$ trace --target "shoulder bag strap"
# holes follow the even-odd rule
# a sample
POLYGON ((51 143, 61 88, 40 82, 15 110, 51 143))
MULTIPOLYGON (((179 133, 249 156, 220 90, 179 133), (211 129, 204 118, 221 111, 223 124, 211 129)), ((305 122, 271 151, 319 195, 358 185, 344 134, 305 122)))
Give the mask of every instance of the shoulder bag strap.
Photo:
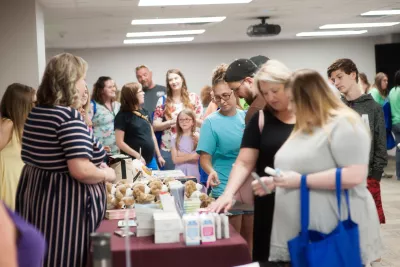
POLYGON ((264 122, 265 122, 264 118, 264 114, 263 110, 259 110, 259 117, 258 124, 260 133, 261 135, 264 127, 264 122))
POLYGON ((300 235, 303 242, 307 242, 308 238, 309 215, 309 190, 307 186, 306 179, 306 175, 302 175, 301 180, 300 193, 300 197, 301 203, 300 201, 301 221, 301 231, 300 235))

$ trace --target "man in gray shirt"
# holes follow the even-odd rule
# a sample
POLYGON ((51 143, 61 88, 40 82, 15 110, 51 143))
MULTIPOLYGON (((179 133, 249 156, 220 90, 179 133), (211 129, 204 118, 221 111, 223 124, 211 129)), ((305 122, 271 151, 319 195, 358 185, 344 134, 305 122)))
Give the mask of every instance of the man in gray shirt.
POLYGON ((136 77, 139 83, 143 86, 143 90, 145 93, 145 101, 143 107, 150 113, 148 114, 153 114, 154 110, 155 110, 158 99, 166 94, 166 87, 164 86, 155 84, 152 78, 152 72, 148 67, 144 65, 141 65, 136 68, 136 77))

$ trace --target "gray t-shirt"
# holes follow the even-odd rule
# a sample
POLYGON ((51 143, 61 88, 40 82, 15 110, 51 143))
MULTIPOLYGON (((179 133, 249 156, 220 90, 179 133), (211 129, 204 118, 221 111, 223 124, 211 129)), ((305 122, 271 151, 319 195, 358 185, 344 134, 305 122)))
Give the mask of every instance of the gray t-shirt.
POLYGON ((143 90, 145 93, 145 99, 143 107, 148 111, 151 116, 156 107, 157 102, 160 97, 166 94, 166 87, 164 86, 158 85, 154 85, 156 86, 151 89, 143 89, 143 90))
MULTIPOLYGON (((303 174, 310 174, 340 167, 363 164, 368 164, 371 141, 369 131, 360 119, 351 119, 340 114, 324 127, 315 129, 314 134, 294 133, 275 155, 275 167, 283 171, 293 171, 303 174)), ((271 238, 270 261, 290 261, 287 245, 287 242, 298 235, 300 231, 300 189, 276 188, 275 205, 271 238)), ((366 186, 366 176, 364 182, 349 190, 351 214, 352 218, 359 226, 361 252, 364 265, 370 260, 378 259, 381 255, 382 244, 380 237, 380 227, 376 208, 372 197, 366 186)), ((329 233, 336 228, 338 221, 338 215, 336 195, 334 190, 319 190, 311 189, 310 194, 310 214, 309 229, 329 233)), ((347 219, 348 213, 344 195, 342 193, 342 220, 347 219)))

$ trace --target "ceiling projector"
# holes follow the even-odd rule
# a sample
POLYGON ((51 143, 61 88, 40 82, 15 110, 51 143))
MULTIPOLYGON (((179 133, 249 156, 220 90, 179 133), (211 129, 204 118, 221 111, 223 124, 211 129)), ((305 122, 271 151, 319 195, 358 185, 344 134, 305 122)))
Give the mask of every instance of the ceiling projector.
POLYGON ((251 37, 261 37, 278 35, 281 31, 281 25, 269 24, 266 23, 266 19, 270 17, 261 17, 259 18, 263 21, 262 22, 261 24, 252 25, 248 27, 247 31, 247 35, 251 37))

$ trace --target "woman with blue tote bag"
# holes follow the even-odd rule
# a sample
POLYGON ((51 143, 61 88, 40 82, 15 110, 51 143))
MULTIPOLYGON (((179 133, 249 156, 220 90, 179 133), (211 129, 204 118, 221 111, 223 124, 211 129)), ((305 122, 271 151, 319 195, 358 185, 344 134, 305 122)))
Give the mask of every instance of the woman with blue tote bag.
MULTIPOLYGON (((344 267, 366 265, 370 259, 380 258, 382 246, 377 212, 373 199, 366 186, 371 138, 366 126, 361 120, 360 116, 346 106, 334 94, 320 74, 312 70, 300 70, 295 72, 286 86, 291 108, 296 114, 297 119, 293 133, 275 156, 275 168, 282 170, 278 177, 262 177, 261 180, 271 189, 275 189, 275 207, 271 238, 270 261, 291 263, 293 267, 337 266, 344 267), (301 222, 301 209, 306 215, 301 222), (301 181, 303 181, 303 191, 301 191, 301 181), (353 256, 348 258, 347 252, 353 256), (342 188, 347 193, 341 193, 342 188)), ((253 182, 253 188, 256 195, 266 194, 258 182, 253 182)))

